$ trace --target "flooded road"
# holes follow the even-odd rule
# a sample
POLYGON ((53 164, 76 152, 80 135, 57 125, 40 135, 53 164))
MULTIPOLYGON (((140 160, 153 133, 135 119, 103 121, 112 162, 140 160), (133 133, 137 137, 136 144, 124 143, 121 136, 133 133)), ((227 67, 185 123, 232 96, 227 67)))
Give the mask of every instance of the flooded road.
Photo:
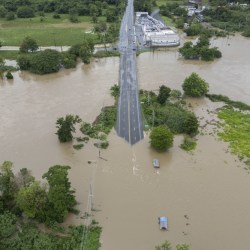
MULTIPOLYGON (((45 76, 39 76, 23 72, 15 72, 13 81, 0 80, 0 161, 9 160, 14 162, 16 170, 25 167, 29 168, 39 180, 48 167, 57 164, 68 165, 72 167, 70 174, 72 185, 77 191, 78 208, 84 213, 87 204, 89 184, 93 183, 95 218, 104 229, 101 238, 103 250, 151 250, 168 239, 174 246, 178 243, 189 243, 192 250, 231 249, 248 250, 250 245, 249 229, 250 225, 249 209, 250 205, 250 176, 236 157, 229 154, 225 143, 219 141, 209 134, 214 128, 208 126, 198 138, 197 148, 193 154, 186 153, 179 148, 183 136, 176 136, 174 147, 168 152, 160 154, 150 149, 147 134, 142 142, 132 147, 116 136, 114 129, 109 136, 110 147, 105 151, 101 151, 101 156, 106 160, 98 159, 98 151, 90 141, 82 150, 77 151, 72 148, 72 144, 60 144, 57 139, 55 124, 57 118, 69 114, 77 114, 86 121, 92 122, 99 113, 102 107, 114 103, 109 94, 109 88, 118 81, 119 58, 106 58, 94 62, 87 66, 80 64, 73 70, 65 70, 58 73, 45 76), (159 232, 157 220, 158 216, 167 216, 169 220, 169 232, 159 232), (159 158, 161 166, 158 172, 152 168, 152 158, 159 158), (93 164, 88 164, 87 160, 92 160, 93 164)), ((211 63, 197 62, 186 62, 178 58, 176 49, 152 53, 143 53, 138 58, 138 75, 140 88, 155 90, 159 85, 164 84, 180 90, 183 79, 193 72, 200 74, 210 85, 210 92, 224 95, 250 104, 250 61, 249 40, 236 36, 228 41, 224 39, 218 39, 213 42, 221 49, 223 56, 220 60, 211 63)), ((207 110, 214 110, 218 105, 203 99, 191 99, 193 108, 199 117, 204 120, 215 119, 207 114, 207 110)), ((81 217, 71 216, 67 222, 82 222, 81 217)))

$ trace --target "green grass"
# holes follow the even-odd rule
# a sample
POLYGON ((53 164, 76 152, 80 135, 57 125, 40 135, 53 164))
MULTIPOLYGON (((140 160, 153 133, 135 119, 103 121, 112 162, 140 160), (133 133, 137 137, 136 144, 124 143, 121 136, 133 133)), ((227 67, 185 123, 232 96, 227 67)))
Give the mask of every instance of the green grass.
POLYGON ((68 15, 61 15, 61 19, 54 19, 51 14, 46 14, 46 15, 41 22, 41 17, 36 17, 29 19, 16 19, 12 21, 7 21, 4 19, 0 19, 0 28, 1 26, 0 40, 3 41, 3 45, 15 46, 19 46, 22 41, 26 36, 30 36, 35 39, 40 46, 51 46, 58 45, 56 46, 73 45, 79 43, 83 40, 86 35, 86 31, 91 31, 94 25, 91 21, 91 17, 84 16, 79 18, 79 23, 71 23, 68 18, 68 15))
POLYGON ((4 59, 15 60, 16 60, 19 55, 19 51, 0 51, 0 57, 4 59))
POLYGON ((102 50, 104 51, 97 51, 93 56, 97 58, 110 57, 119 57, 120 55, 121 54, 117 51, 106 51, 102 50))
POLYGON ((237 155, 240 159, 244 159, 245 160, 247 165, 250 166, 250 114, 248 113, 244 113, 240 111, 236 111, 232 109, 226 108, 221 110, 218 114, 219 118, 224 120, 224 131, 219 133, 218 132, 219 139, 220 138, 225 141, 230 143, 230 148, 232 152, 233 153, 237 155))
POLYGON ((185 137, 183 142, 180 146, 180 148, 181 148, 186 151, 191 151, 195 149, 197 144, 195 140, 194 139, 189 137, 185 137))
POLYGON ((168 3, 172 3, 176 2, 180 4, 181 5, 185 4, 184 3, 184 1, 182 0, 157 0, 156 2, 157 6, 166 5, 168 3))
POLYGON ((167 26, 175 26, 175 24, 171 18, 164 16, 162 16, 162 18, 165 22, 167 26))

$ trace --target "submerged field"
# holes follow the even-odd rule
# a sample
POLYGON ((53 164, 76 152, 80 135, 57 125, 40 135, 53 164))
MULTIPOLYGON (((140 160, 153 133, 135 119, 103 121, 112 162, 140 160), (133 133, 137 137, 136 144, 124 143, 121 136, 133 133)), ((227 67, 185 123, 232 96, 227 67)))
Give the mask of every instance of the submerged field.
POLYGON ((239 156, 240 159, 244 159, 245 163, 250 167, 250 114, 248 113, 243 113, 239 111, 236 111, 232 109, 223 109, 219 112, 218 117, 224 120, 223 127, 223 132, 218 133, 219 137, 225 141, 230 143, 230 148, 233 153, 239 156))

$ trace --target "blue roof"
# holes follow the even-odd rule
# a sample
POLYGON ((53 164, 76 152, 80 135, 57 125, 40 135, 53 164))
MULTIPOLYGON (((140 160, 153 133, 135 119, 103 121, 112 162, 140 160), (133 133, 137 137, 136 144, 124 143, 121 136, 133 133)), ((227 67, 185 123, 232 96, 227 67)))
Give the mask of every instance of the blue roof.
POLYGON ((168 218, 167 220, 167 217, 160 217, 160 222, 167 222, 168 218))

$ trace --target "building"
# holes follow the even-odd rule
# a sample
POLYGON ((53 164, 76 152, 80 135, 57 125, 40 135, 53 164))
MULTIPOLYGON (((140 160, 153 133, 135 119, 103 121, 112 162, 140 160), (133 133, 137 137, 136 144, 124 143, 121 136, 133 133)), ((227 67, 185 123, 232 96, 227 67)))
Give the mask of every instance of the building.
POLYGON ((141 27, 143 34, 144 42, 146 46, 155 47, 176 46, 180 45, 180 39, 176 32, 169 27, 168 27, 162 22, 153 18, 153 17, 149 16, 147 12, 137 12, 136 15, 136 25, 141 27))

